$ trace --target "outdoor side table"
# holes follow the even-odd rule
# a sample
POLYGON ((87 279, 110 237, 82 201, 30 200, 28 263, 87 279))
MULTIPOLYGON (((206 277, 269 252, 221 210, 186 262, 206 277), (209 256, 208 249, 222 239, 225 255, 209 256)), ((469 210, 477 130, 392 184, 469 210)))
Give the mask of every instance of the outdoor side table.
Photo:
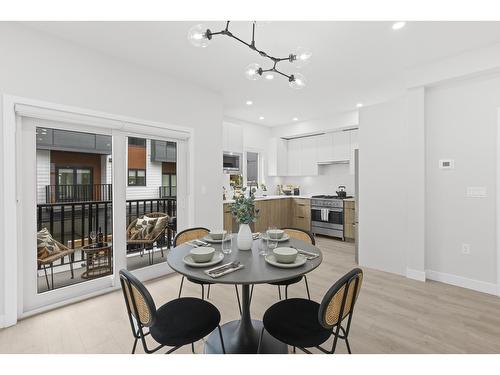
POLYGON ((103 276, 112 274, 112 245, 108 243, 99 243, 97 244, 93 244, 82 247, 82 251, 84 252, 86 261, 86 271, 82 273, 82 278, 87 279, 91 279, 103 276))

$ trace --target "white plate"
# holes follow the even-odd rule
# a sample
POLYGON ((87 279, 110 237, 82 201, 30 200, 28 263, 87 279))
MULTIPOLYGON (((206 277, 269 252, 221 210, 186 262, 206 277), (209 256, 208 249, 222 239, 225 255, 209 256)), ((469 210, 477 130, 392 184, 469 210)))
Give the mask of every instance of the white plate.
POLYGON ((214 239, 209 235, 207 235, 203 237, 202 240, 207 242, 210 243, 221 243, 230 239, 229 235, 226 239, 222 240, 223 239, 219 240, 214 239))
POLYGON ((189 266, 199 268, 203 267, 207 267, 218 264, 219 263, 224 259, 224 255, 221 251, 216 251, 213 256, 211 261, 200 263, 193 260, 190 254, 186 255, 183 259, 184 263, 188 265, 189 266))
POLYGON ((282 268, 292 268, 299 267, 303 265, 307 262, 307 258, 301 254, 298 254, 297 257, 293 263, 281 263, 277 262, 275 257, 274 254, 269 254, 265 256, 265 261, 270 264, 277 267, 282 268))
MULTIPOLYGON (((282 242, 289 240, 289 238, 290 238, 288 234, 284 233, 282 237, 279 239, 272 239, 273 241, 282 242)), ((263 240, 267 240, 268 238, 266 232, 262 233, 261 237, 263 240)))

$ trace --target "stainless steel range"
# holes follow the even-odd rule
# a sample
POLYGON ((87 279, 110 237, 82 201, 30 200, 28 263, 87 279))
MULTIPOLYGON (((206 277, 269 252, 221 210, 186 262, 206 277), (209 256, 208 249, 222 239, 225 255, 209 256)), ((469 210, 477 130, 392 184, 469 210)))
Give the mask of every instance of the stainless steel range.
POLYGON ((320 234, 340 238, 344 241, 344 205, 343 198, 331 195, 319 195, 317 196, 312 196, 311 201, 311 229, 314 234, 320 234))

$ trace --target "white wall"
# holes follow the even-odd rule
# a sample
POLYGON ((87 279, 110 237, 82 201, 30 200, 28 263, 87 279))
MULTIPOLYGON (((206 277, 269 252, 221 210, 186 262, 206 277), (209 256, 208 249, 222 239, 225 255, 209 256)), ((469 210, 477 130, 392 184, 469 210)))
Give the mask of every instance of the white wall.
POLYGON ((500 76, 486 76, 462 80, 428 89, 425 99, 426 143, 427 148, 426 169, 426 268, 431 271, 460 277, 484 283, 497 283, 496 266, 496 165, 498 114, 500 103, 500 76), (466 190, 467 186, 484 186, 487 190, 487 198, 466 198, 466 190), (455 159, 455 170, 439 170, 438 160, 447 158, 455 159), (461 250, 462 242, 472 245, 470 255, 464 255, 461 250))
MULTIPOLYGON (((0 62, 0 93, 26 97, 56 103, 80 107, 115 114, 194 128, 194 154, 189 156, 194 158, 194 224, 209 227, 222 227, 222 215, 213 214, 222 210, 222 197, 220 185, 222 170, 222 99, 219 95, 189 84, 161 75, 140 68, 43 34, 14 23, 2 22, 0 26, 0 48, 2 55, 0 62)), ((3 257, 4 249, 0 249, 0 261, 3 257)), ((0 274, 0 285, 4 284, 3 278, 0 274)))
POLYGON ((407 143, 406 98, 402 97, 395 100, 361 109, 359 117, 359 142, 361 146, 359 154, 359 262, 361 266, 369 267, 399 274, 406 274, 407 224, 408 217, 407 204, 407 171, 406 166, 407 154, 407 143))
POLYGON ((351 173, 349 164, 332 164, 328 165, 319 165, 319 176, 314 176, 288 177, 274 178, 275 184, 290 184, 299 186, 301 195, 311 195, 328 194, 335 195, 339 185, 345 185, 348 195, 354 195, 354 174, 351 173))
MULTIPOLYGON (((2 327, 4 318, 3 317, 5 309, 4 308, 4 301, 5 297, 4 290, 5 281, 1 271, 2 265, 5 264, 4 257, 4 253, 3 249, 0 249, 0 327, 2 327)), ((4 227, 4 217, 5 213, 4 204, 4 190, 3 185, 4 184, 0 183, 0 238, 5 238, 4 227)), ((3 152, 0 152, 0 177, 3 176, 3 167, 4 163, 3 158, 3 152)), ((0 126, 0 144, 3 148, 3 126, 0 126)), ((0 99, 0 113, 3 113, 3 104, 0 99)))

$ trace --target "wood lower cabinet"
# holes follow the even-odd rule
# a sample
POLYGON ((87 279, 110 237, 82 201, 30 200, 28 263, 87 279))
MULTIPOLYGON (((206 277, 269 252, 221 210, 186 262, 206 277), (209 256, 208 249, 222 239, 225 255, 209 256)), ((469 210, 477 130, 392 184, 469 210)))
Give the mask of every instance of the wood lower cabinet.
POLYGON ((312 230, 311 229, 310 200, 302 198, 292 198, 292 218, 291 227, 308 231, 312 230))
POLYGON ((345 239, 350 240, 354 240, 355 236, 354 226, 355 218, 355 202, 353 201, 344 201, 344 235, 345 239))
MULTIPOLYGON (((257 221, 251 225, 253 232, 265 232, 270 226, 274 226, 278 228, 292 227, 310 231, 310 200, 302 198, 280 198, 264 200, 258 200, 254 203, 259 212, 257 221)), ((223 218, 225 230, 232 230, 233 233, 238 231, 238 226, 231 214, 231 204, 225 202, 224 207, 224 216, 223 218)))

